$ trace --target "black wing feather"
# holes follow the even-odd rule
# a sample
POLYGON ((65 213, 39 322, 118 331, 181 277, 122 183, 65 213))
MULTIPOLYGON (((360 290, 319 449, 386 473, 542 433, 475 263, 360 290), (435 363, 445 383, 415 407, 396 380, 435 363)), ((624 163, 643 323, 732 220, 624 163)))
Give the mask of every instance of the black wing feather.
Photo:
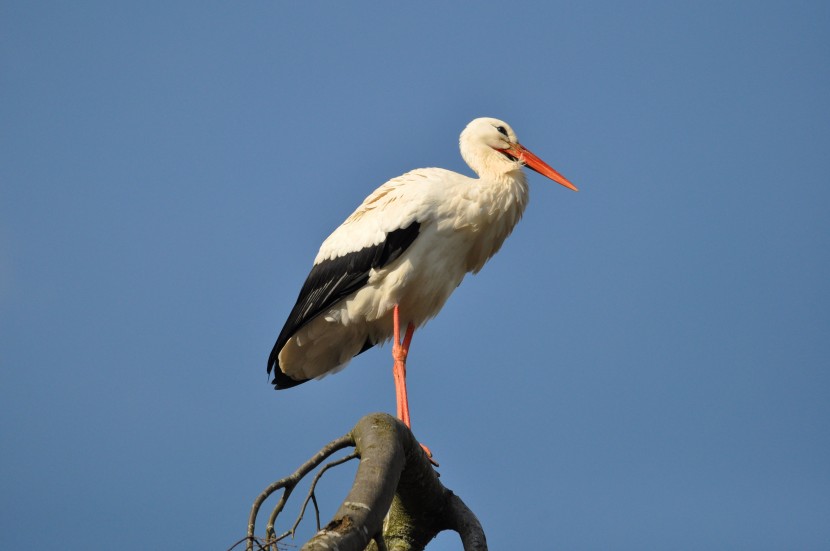
MULTIPOLYGON (((414 241, 419 234, 420 223, 415 221, 405 228, 389 232, 384 241, 376 245, 321 262, 313 267, 300 292, 297 301, 280 333, 269 357, 267 370, 269 374, 274 373, 273 383, 277 389, 289 388, 307 381, 292 379, 282 372, 279 365, 279 353, 291 337, 301 328, 339 301, 366 285, 371 269, 380 269, 397 259, 414 241)), ((375 344, 367 341, 359 353, 366 351, 375 344)))

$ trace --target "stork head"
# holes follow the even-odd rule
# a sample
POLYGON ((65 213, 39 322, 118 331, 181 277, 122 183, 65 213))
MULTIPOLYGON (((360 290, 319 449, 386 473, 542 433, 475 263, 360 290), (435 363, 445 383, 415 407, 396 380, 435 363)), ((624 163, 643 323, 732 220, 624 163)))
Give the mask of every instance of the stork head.
POLYGON ((517 171, 526 166, 560 184, 573 190, 578 191, 567 179, 519 143, 515 133, 507 123, 498 119, 485 117, 476 119, 469 123, 460 135, 460 148, 462 156, 469 166, 480 176, 498 177, 517 171))

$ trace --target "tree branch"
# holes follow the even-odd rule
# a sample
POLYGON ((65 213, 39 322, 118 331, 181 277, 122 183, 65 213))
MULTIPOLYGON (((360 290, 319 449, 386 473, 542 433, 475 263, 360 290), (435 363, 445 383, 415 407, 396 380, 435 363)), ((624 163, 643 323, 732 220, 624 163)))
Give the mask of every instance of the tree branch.
MULTIPOLYGON (((291 529, 287 534, 293 534, 296 530, 302 519, 309 501, 313 499, 316 514, 317 528, 319 532, 320 528, 320 520, 319 509, 316 502, 315 493, 316 486, 322 476, 328 469, 339 465, 358 457, 357 451, 353 453, 331 462, 327 464, 315 475, 305 500, 303 504, 299 515, 291 529)), ((268 520, 271 526, 275 523, 275 517, 268 520)))
POLYGON ((423 450, 407 427, 390 415, 375 413, 360 420, 351 433, 361 460, 352 489, 330 523, 303 547, 303 551, 319 551, 337 548, 341 551, 361 551, 369 545, 369 550, 377 547, 372 541, 382 529, 386 547, 391 551, 421 551, 441 530, 452 529, 461 535, 465 551, 487 551, 486 540, 481 526, 475 516, 458 497, 442 485, 423 450), (388 514, 384 527, 383 517, 388 514))
POLYGON ((328 444, 292 474, 269 485, 256 499, 252 507, 249 517, 247 537, 247 551, 252 551, 254 542, 259 540, 254 536, 256 518, 261 507, 267 498, 280 489, 284 489, 283 494, 271 515, 266 531, 266 541, 271 540, 275 543, 277 539, 274 530, 274 521, 284 507, 292 491, 302 478, 334 453, 346 447, 355 445, 351 434, 346 434, 328 444))
POLYGON ((349 433, 330 443, 291 475, 268 486, 254 502, 249 519, 247 549, 252 551, 255 543, 261 549, 275 549, 279 540, 294 533, 310 498, 314 500, 316 483, 327 469, 357 456, 360 460, 352 487, 331 521, 303 546, 302 551, 421 551, 439 532, 449 529, 459 533, 465 551, 487 551, 486 539, 480 523, 463 501, 442 485, 422 448, 406 426, 388 414, 376 413, 363 417, 349 433), (329 463, 315 477, 296 523, 285 533, 277 537, 274 531, 275 518, 281 513, 291 493, 300 480, 334 453, 348 446, 355 446, 355 453, 329 463), (264 540, 254 537, 256 517, 264 501, 279 489, 284 490, 269 519, 264 540))

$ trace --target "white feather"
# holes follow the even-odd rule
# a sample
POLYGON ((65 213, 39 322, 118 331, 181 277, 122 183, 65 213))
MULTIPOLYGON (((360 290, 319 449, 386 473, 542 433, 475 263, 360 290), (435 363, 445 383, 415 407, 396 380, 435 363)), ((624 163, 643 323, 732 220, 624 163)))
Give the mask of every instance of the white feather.
POLYGON ((279 353, 280 368, 293 379, 315 378, 340 369, 362 348, 367 339, 377 344, 392 337, 392 310, 398 304, 403 328, 410 322, 419 327, 437 314, 467 273, 479 271, 490 257, 498 251, 521 217, 529 199, 527 183, 520 164, 497 151, 517 142, 514 134, 507 124, 496 119, 476 119, 462 133, 460 143, 462 155, 480 178, 476 179, 439 168, 427 168, 412 171, 386 182, 367 197, 351 216, 324 241, 315 260, 315 264, 382 243, 389 232, 408 227, 414 221, 420 222, 420 233, 410 247, 396 260, 382 269, 371 272, 367 284, 298 330, 279 353), (498 127, 506 128, 507 136, 503 135, 498 127))

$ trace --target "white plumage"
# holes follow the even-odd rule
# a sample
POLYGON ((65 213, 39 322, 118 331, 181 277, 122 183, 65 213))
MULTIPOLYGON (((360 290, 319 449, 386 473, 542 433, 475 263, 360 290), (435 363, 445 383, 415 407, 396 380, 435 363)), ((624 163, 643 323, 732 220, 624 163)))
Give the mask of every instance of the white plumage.
POLYGON ((353 356, 393 336, 393 312, 397 305, 402 326, 418 327, 436 315, 467 273, 476 273, 496 253, 521 217, 529 198, 526 177, 522 170, 525 165, 571 189, 577 188, 521 145, 509 125, 497 119, 483 118, 473 120, 460 135, 461 155, 480 178, 472 178, 439 168, 418 169, 388 181, 374 191, 322 244, 310 274, 268 361, 277 388, 286 388, 343 368, 353 356))

